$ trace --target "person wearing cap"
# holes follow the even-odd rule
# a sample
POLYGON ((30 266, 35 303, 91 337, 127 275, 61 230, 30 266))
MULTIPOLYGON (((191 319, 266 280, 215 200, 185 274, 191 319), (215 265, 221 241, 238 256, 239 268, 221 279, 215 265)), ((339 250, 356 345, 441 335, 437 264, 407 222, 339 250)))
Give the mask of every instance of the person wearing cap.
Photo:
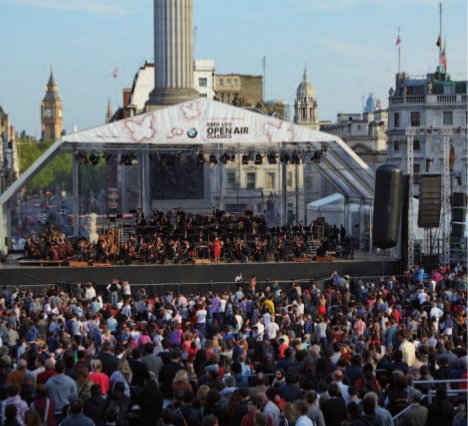
POLYGON ((398 423, 398 426, 425 426, 428 416, 428 409, 420 404, 422 398, 422 394, 419 390, 414 388, 410 388, 408 392, 408 397, 407 399, 409 404, 408 409, 404 414, 402 414, 398 423))

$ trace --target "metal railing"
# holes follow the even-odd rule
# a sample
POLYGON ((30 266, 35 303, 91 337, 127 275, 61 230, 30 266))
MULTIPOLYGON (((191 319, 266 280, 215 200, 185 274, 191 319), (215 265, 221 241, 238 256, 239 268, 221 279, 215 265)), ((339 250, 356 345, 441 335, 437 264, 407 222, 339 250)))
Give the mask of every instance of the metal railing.
MULTIPOLYGON (((421 380, 413 381, 413 387, 417 385, 431 385, 456 383, 459 384, 468 383, 468 380, 464 379, 449 379, 447 380, 421 380)), ((420 403, 426 399, 427 399, 429 404, 431 404, 434 396, 435 396, 437 391, 434 389, 428 389, 428 393, 422 396, 420 403)), ((447 396, 455 396, 459 394, 468 393, 468 389, 448 389, 447 392, 447 396)), ((413 407, 412 403, 394 416, 393 417, 394 422, 413 407)))

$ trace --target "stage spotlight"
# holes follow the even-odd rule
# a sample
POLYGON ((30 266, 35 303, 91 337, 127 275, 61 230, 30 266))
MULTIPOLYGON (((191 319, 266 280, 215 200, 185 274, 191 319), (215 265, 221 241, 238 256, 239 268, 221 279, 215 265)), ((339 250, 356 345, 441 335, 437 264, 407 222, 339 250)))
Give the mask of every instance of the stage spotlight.
POLYGON ((280 161, 283 163, 287 163, 286 164, 290 161, 290 157, 288 153, 287 152, 283 152, 285 153, 282 153, 280 157, 280 161))
POLYGON ((267 154, 267 159, 269 164, 277 164, 277 155, 275 153, 271 152, 267 154))
POLYGON ((107 164, 111 159, 112 157, 112 154, 108 153, 109 154, 105 154, 105 160, 107 164))
POLYGON ((129 156, 130 161, 130 165, 137 165, 138 163, 138 158, 136 154, 132 153, 129 156))
POLYGON ((77 152, 75 156, 75 157, 78 161, 79 165, 83 165, 83 166, 88 164, 88 160, 86 154, 85 154, 81 152, 77 152))
POLYGON ((255 156, 255 165, 262 165, 263 163, 262 155, 259 153, 258 152, 255 156))
POLYGON ((313 156, 311 158, 312 161, 316 162, 320 162, 321 158, 322 158, 323 152, 321 151, 314 151, 313 156))
POLYGON ((229 158, 231 162, 234 162, 236 157, 235 154, 231 154, 229 158))
POLYGON ((226 165, 229 160, 230 160, 230 156, 225 152, 220 158, 220 162, 225 165, 226 165))
POLYGON ((210 165, 217 165, 218 163, 216 156, 217 155, 211 154, 209 158, 210 165))
POLYGON ((94 152, 89 155, 89 161, 93 166, 97 166, 95 165, 99 164, 100 158, 100 156, 95 154, 94 152))
POLYGON ((325 143, 322 144, 322 152, 324 153, 328 152, 329 146, 329 144, 325 142, 325 143))
POLYGON ((293 164, 300 164, 300 158, 297 152, 295 150, 292 155, 292 157, 290 163, 293 164))
POLYGON ((188 160, 185 154, 181 152, 179 152, 176 156, 176 160, 181 164, 185 164, 189 161, 188 160))
POLYGON ((242 165, 248 165, 249 161, 249 155, 245 154, 243 155, 242 156, 242 165))
POLYGON ((197 156, 197 163, 201 165, 203 165, 205 162, 205 158, 203 153, 199 153, 197 156))

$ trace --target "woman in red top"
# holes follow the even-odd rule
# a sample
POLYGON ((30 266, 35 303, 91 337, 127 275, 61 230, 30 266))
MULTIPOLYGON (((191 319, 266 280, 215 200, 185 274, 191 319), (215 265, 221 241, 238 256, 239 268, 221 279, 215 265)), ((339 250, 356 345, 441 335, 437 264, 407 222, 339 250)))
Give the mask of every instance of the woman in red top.
POLYGON ((102 394, 105 395, 109 392, 110 386, 109 378, 106 374, 102 373, 102 364, 100 360, 96 359, 91 361, 91 365, 93 373, 89 374, 89 379, 95 384, 99 385, 101 389, 102 394))
POLYGON ((218 239, 216 236, 213 243, 214 257, 215 262, 220 262, 221 249, 223 245, 223 242, 218 239))

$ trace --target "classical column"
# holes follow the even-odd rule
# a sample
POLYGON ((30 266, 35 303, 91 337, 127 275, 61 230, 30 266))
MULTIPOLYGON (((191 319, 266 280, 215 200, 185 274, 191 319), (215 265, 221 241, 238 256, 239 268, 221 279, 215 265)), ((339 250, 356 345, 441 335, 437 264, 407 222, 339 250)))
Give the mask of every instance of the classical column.
POLYGON ((147 109, 152 110, 160 106, 176 104, 199 97, 198 93, 193 87, 193 25, 192 0, 154 0, 154 45, 155 67, 155 87, 147 104, 147 109))

